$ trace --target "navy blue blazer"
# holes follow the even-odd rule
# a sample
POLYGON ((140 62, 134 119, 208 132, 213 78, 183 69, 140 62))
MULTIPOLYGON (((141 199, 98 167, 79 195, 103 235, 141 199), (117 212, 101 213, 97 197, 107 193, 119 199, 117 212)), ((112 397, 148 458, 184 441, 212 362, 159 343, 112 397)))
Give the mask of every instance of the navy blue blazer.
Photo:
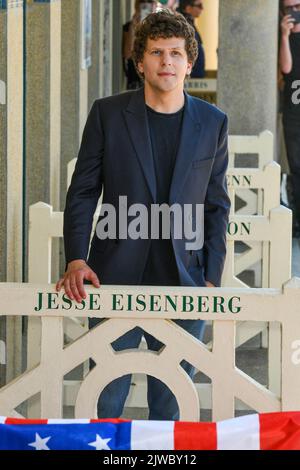
MULTIPOLYGON (((135 203, 141 203, 149 207, 156 199, 156 181, 143 88, 113 96, 96 100, 92 107, 87 120, 75 169, 67 195, 64 216, 64 237, 66 262, 83 258, 96 273, 103 284, 138 285, 142 278, 150 245, 150 240, 141 239, 135 240, 129 239, 101 240, 94 234, 88 256, 90 238, 94 213, 100 196, 103 190, 103 202, 115 205, 118 220, 119 196, 127 196, 128 206, 135 203)), ((204 244, 202 249, 193 251, 184 249, 187 240, 171 238, 181 286, 198 286, 205 285, 205 279, 217 286, 220 286, 226 251, 226 234, 230 204, 227 192, 225 175, 228 163, 228 125, 226 115, 216 107, 204 101, 186 94, 186 102, 179 146, 169 196, 169 204, 204 204, 205 211, 204 228, 204 244)))

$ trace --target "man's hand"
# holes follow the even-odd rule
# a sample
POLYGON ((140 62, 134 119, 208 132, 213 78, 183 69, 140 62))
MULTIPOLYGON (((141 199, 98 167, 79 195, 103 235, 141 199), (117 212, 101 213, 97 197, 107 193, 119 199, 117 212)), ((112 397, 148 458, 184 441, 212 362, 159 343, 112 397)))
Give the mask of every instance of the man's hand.
POLYGON ((75 300, 79 303, 86 298, 86 293, 84 287, 84 280, 88 280, 96 287, 100 288, 100 283, 98 278, 94 271, 90 268, 84 260, 74 260, 68 264, 68 268, 63 277, 57 282, 56 286, 56 290, 59 292, 64 285, 65 292, 70 299, 75 300))
POLYGON ((289 37, 292 29, 294 28, 295 24, 295 20, 291 15, 287 15, 285 16, 284 16, 281 22, 281 26, 282 36, 289 37))

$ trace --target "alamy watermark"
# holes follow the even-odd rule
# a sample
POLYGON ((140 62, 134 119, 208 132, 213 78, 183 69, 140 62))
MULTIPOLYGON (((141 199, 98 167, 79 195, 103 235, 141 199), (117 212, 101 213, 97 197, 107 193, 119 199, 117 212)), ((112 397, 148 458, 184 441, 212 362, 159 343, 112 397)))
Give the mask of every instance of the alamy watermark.
POLYGON ((297 90, 292 94, 292 101, 294 105, 299 105, 300 103, 300 80, 294 80, 292 84, 292 89, 293 89, 297 90))
POLYGON ((107 239, 147 239, 155 240, 162 239, 176 239, 185 240, 185 250, 198 250, 203 247, 204 239, 204 204, 187 204, 181 205, 176 203, 170 206, 167 204, 151 204, 150 208, 143 204, 137 203, 128 206, 127 196, 120 196, 117 211, 114 205, 105 203, 101 205, 100 218, 97 224, 96 231, 98 238, 102 240, 107 239))
POLYGON ((291 346, 294 351, 291 358, 293 364, 295 365, 299 365, 300 363, 300 340, 295 340, 294 342, 293 340, 292 346, 291 346))

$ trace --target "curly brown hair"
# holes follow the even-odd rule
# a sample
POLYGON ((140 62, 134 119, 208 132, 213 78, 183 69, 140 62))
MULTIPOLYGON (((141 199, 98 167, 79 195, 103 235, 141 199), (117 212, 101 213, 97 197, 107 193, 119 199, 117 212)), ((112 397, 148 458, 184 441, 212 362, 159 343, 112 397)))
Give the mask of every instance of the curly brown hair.
POLYGON ((138 74, 143 78, 143 74, 140 73, 138 69, 138 64, 142 62, 147 43, 148 38, 154 40, 161 38, 167 39, 173 37, 181 38, 185 39, 185 48, 189 62, 190 62, 194 65, 198 55, 198 45, 195 36, 194 28, 190 25, 183 15, 165 9, 157 12, 149 14, 143 21, 138 24, 135 30, 135 37, 133 46, 132 57, 138 74))

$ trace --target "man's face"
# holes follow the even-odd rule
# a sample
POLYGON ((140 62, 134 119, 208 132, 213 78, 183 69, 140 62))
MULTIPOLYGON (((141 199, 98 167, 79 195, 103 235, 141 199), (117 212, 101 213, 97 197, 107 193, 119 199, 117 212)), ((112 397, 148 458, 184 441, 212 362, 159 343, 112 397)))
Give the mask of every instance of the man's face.
POLYGON ((202 0, 195 0, 193 4, 194 5, 189 5, 187 6, 185 11, 189 14, 194 18, 196 18, 200 16, 204 8, 202 0))
POLYGON ((155 12, 157 8, 157 1, 144 1, 139 4, 139 11, 142 17, 141 19, 143 20, 147 15, 155 12))
POLYGON ((146 48, 143 59, 138 65, 139 71, 144 74, 145 84, 158 91, 171 91, 177 88, 183 88, 184 78, 191 73, 192 64, 188 62, 188 58, 185 48, 185 39, 173 37, 168 39, 160 38, 155 40, 149 39, 147 41, 146 48))
MULTIPOLYGON (((284 0, 283 4, 284 6, 284 14, 286 15, 291 14, 294 12, 298 12, 298 16, 300 12, 300 0, 284 0)), ((300 31, 300 23, 296 24, 292 30, 292 32, 300 31)))
POLYGON ((285 9, 287 7, 293 7, 299 5, 300 5, 300 2, 296 0, 284 0, 284 5, 285 9))

